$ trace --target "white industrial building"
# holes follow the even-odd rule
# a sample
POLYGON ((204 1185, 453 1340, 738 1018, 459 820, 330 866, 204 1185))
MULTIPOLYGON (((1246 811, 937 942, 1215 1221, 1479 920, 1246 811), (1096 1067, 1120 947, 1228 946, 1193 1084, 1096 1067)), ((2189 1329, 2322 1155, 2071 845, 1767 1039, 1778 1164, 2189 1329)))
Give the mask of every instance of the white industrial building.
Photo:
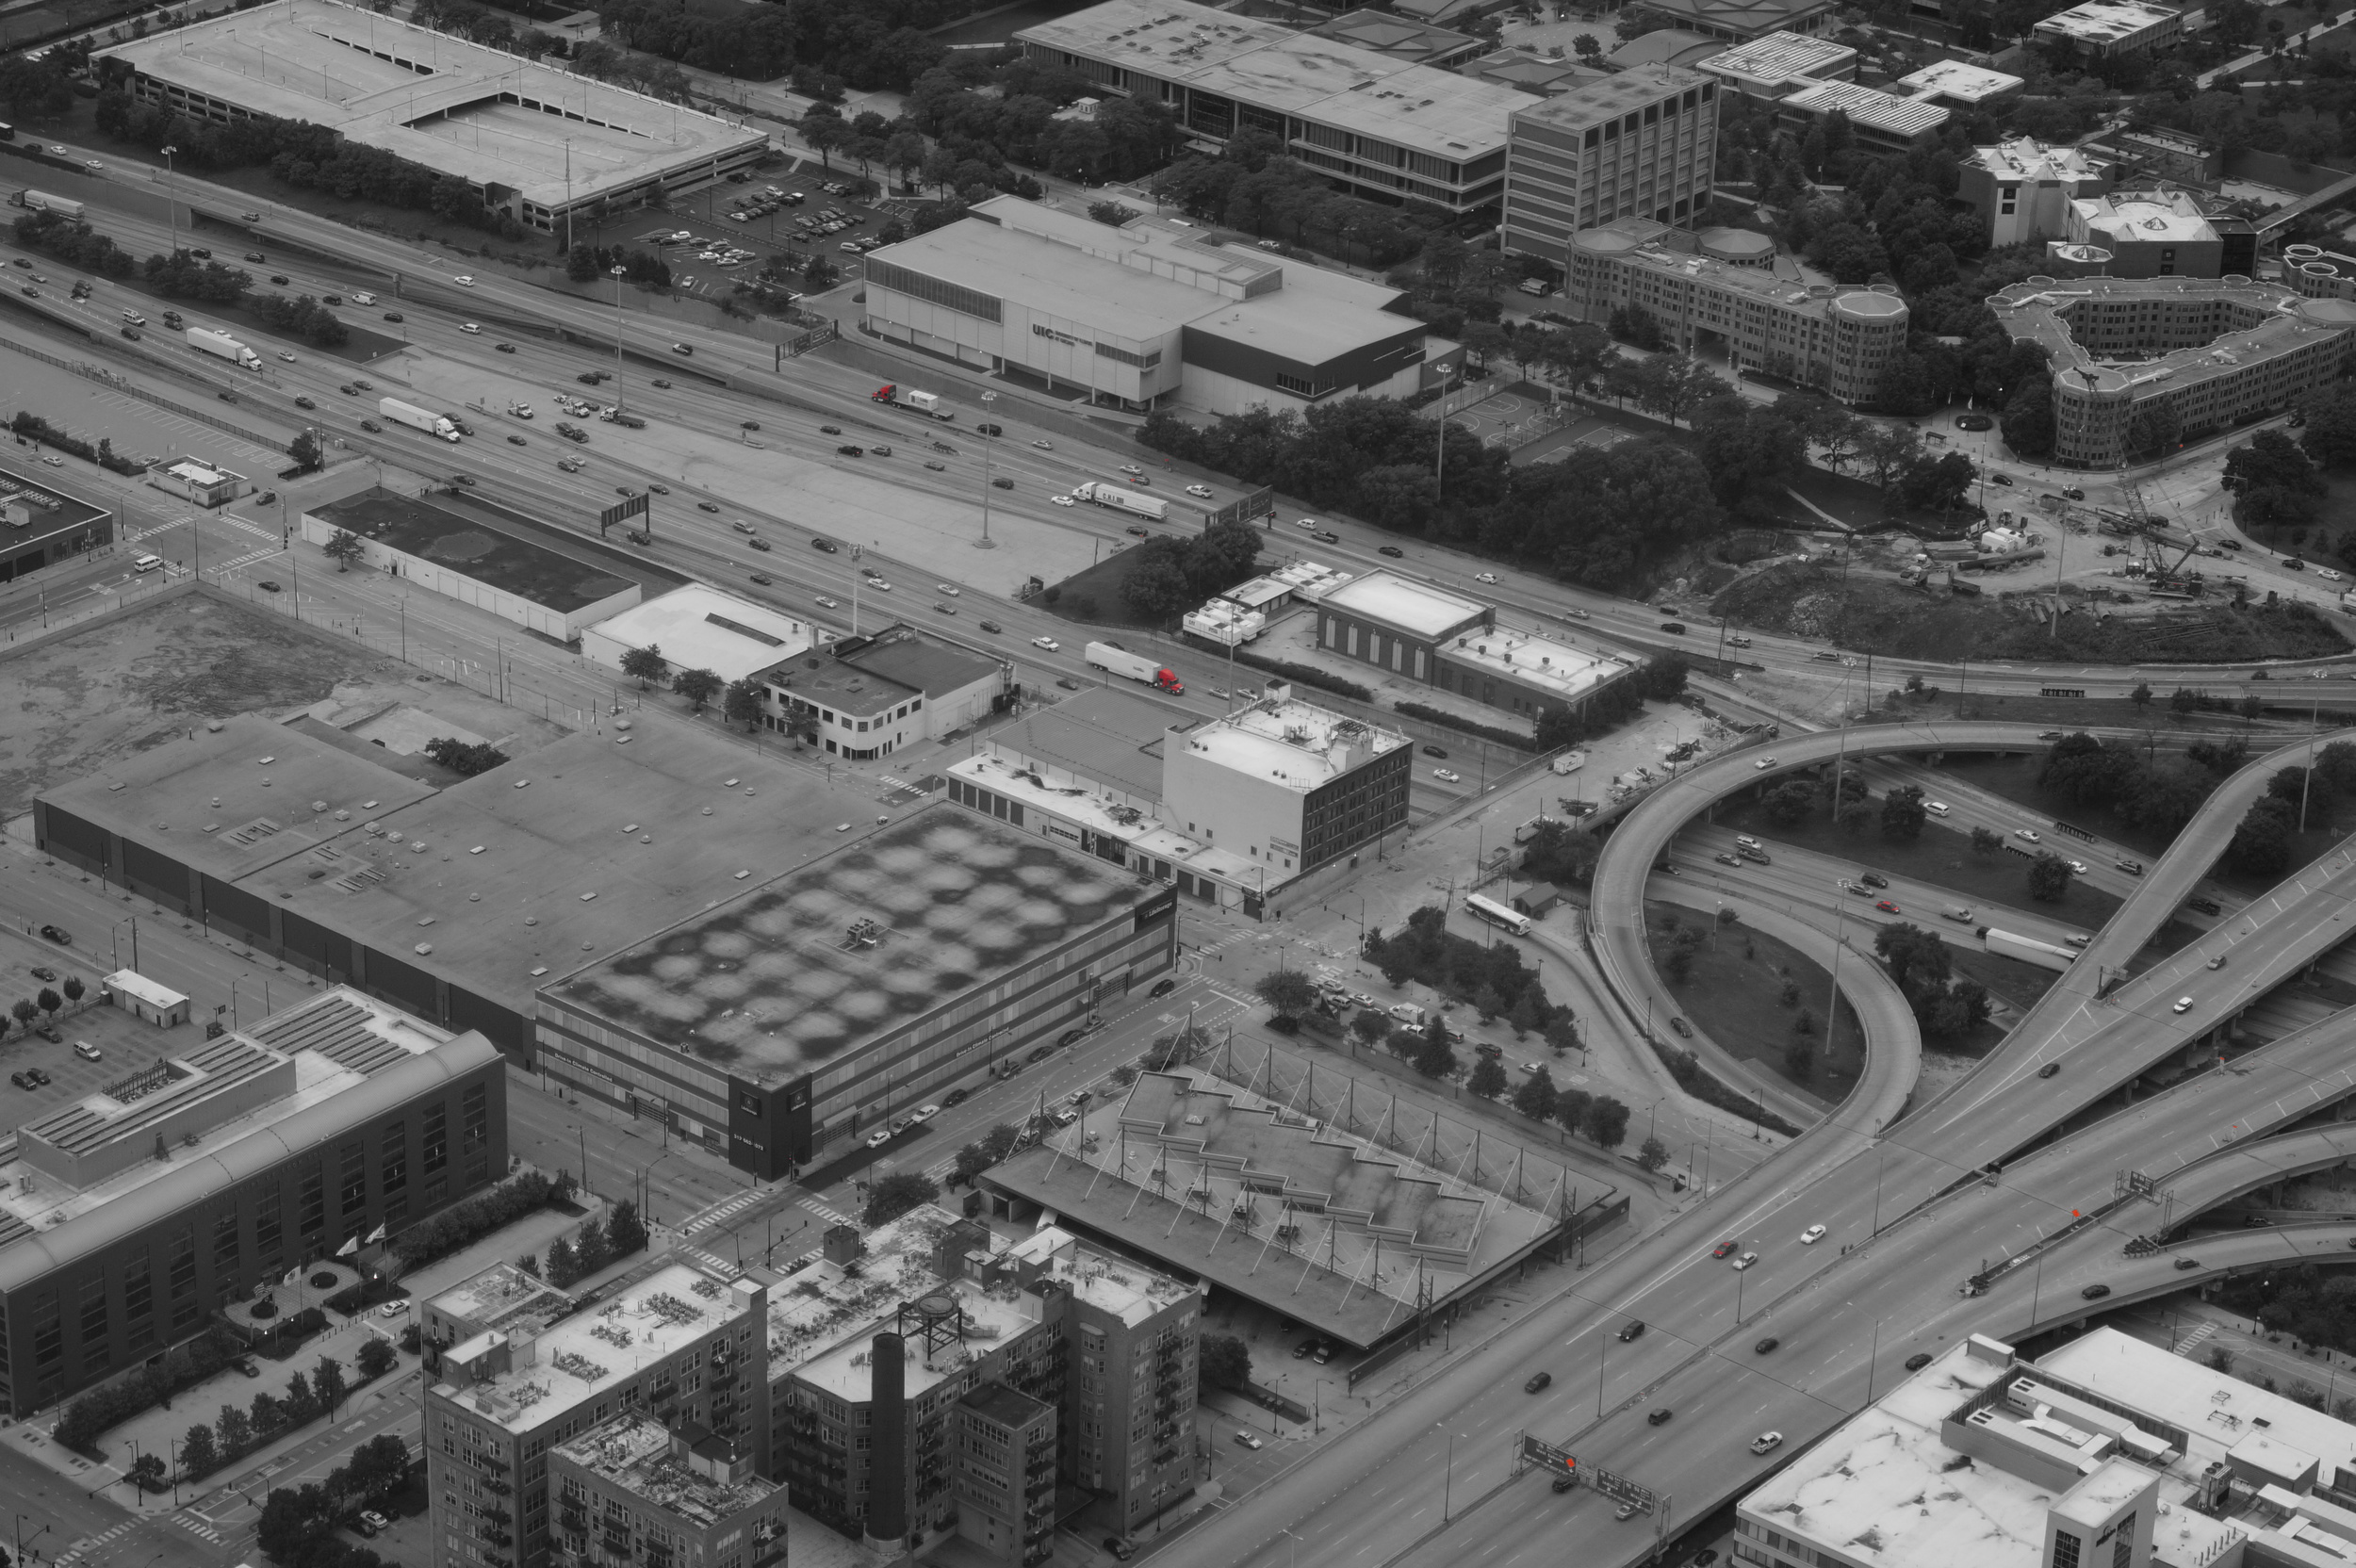
POLYGON ((246 477, 219 466, 189 458, 153 463, 146 471, 147 484, 179 496, 198 506, 211 508, 230 504, 250 489, 246 477))
POLYGON ((835 635, 810 623, 702 583, 691 583, 646 600, 582 630, 581 652, 591 662, 619 673, 624 656, 636 648, 654 647, 673 671, 707 669, 734 683, 835 635))
POLYGON ((2356 1428, 2337 1417, 2110 1328, 2097 1328, 2033 1363, 1982 1334, 1955 1346, 1815 1444, 1738 1503, 1734 1559, 1759 1568, 1884 1563, 1921 1568, 2206 1568, 2216 1565, 2340 1568, 2356 1557, 2356 1509, 2347 1506, 2356 1428))
POLYGON ((1857 50, 1831 40, 1779 30, 1734 46, 1693 65, 1693 69, 1750 98, 1776 100, 1821 81, 1854 80, 1857 71, 1857 50))
POLYGON ((1953 59, 1939 61, 1897 79, 1893 88, 1906 96, 1953 109, 1971 109, 2008 101, 2020 94, 2025 86, 2025 78, 1953 59))
POLYGON ((1420 321, 1393 308, 1405 297, 1397 289, 1252 248, 1219 245, 1147 220, 1116 227, 1010 195, 983 202, 956 222, 872 253, 865 263, 865 323, 874 335, 979 370, 1086 395, 1091 403, 1139 412, 1175 402, 1210 414, 1304 409, 1327 397, 1355 393, 1399 399, 1450 383, 1463 371, 1463 346, 1429 335, 1420 321))
POLYGON ((2038 22, 2033 30, 2033 41, 2046 44, 2070 43, 2090 57, 2101 58, 2149 52, 2174 44, 2183 37, 2184 13, 2180 8, 2138 0, 2088 0, 2038 22))

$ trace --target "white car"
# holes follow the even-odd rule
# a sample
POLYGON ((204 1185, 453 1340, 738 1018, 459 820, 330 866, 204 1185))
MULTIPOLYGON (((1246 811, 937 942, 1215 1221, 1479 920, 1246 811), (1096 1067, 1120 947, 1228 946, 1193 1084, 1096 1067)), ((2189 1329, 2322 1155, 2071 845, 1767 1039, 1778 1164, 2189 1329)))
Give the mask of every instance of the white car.
POLYGON ((880 579, 871 579, 867 580, 867 587, 877 591, 886 592, 892 592, 892 585, 887 580, 880 579))
POLYGON ((677 280, 677 286, 680 288, 692 288, 695 283, 695 277, 692 273, 682 276, 677 280))
POLYGON ((1461 781, 1461 775, 1452 771, 1443 768, 1433 768, 1432 775, 1435 778, 1441 781, 1453 784, 1461 781))
POLYGON ((821 606, 831 610, 840 608, 839 601, 826 596, 821 595, 815 596, 815 602, 821 606))
POLYGON ((277 351, 277 358, 283 362, 291 363, 297 363, 297 356, 289 351, 277 351))
POLYGON ((2172 1012, 2176 1014, 2182 1014, 2189 1010, 2193 1004, 2193 997, 2185 996, 2177 1000, 2172 1006, 2172 1012))
POLYGON ((63 144, 50 144, 48 148, 49 153, 57 156, 62 157, 70 155, 68 150, 63 144))
POLYGON ((483 329, 479 323, 466 322, 462 324, 459 330, 464 334, 470 335, 480 335, 483 329))
POLYGON ((106 167, 101 160, 90 159, 83 162, 83 167, 88 171, 93 172, 104 172, 106 167))
POLYGON ((411 1302, 406 1298, 401 1298, 385 1302, 378 1310, 379 1315, 387 1318, 399 1317, 406 1315, 410 1309, 411 1302))
POLYGON ((1754 766, 1756 771, 1762 771, 1776 765, 1776 758, 1770 756, 1756 760, 1754 766))
POLYGON ((1058 651, 1060 646, 1059 642, 1050 637, 1040 636, 1031 640, 1032 645, 1049 651, 1058 651))
POLYGON ((937 583, 937 591, 948 596, 959 596, 961 591, 957 588, 944 583, 937 583))
POLYGON ((939 1114, 941 1108, 938 1103, 924 1105, 909 1115, 908 1120, 915 1123, 926 1122, 939 1114))
POLYGON ((1477 575, 1475 580, 1480 583, 1495 585, 1499 580, 1496 574, 1489 572, 1484 572, 1477 575))
POLYGON ((1051 498, 1052 504, 1061 507, 1072 507, 1077 504, 1074 497, 1068 495, 1057 495, 1051 498))
POLYGON ((1942 818, 1948 815, 1952 809, 1948 803, 1936 800, 1927 800, 1922 803, 1926 812, 1942 818))
POLYGON ((888 1126, 869 1135, 864 1141, 867 1148, 878 1148, 890 1141, 893 1135, 893 1129, 888 1126))
POLYGON ((2035 830, 2023 828, 2014 830, 2014 837, 2027 842, 2034 843, 2041 842, 2041 836, 2035 830))
POLYGON ((455 276, 451 281, 461 286, 471 287, 475 286, 475 278, 467 273, 455 276))
POLYGON ((1053 450, 1052 444, 1045 439, 1036 439, 1030 444, 1036 449, 1043 450, 1053 450))
POLYGON ((2344 574, 2332 569, 2318 567, 2315 569, 2317 576, 2327 580, 2337 581, 2345 580, 2344 574))
POLYGON ((1759 1254, 1753 1250, 1742 1254, 1734 1260, 1731 1266, 1737 1271, 1746 1270, 1757 1263, 1759 1254))
POLYGON ((1209 486, 1199 484, 1195 484, 1186 486, 1186 494, 1201 498, 1208 499, 1213 498, 1214 493, 1209 486))
POLYGON ((2074 874, 2082 876, 2090 874, 2090 869, 2085 861, 2072 859, 2068 862, 2070 870, 2074 874))
POLYGON ((1812 1245, 1826 1234, 1826 1227, 1821 1223, 1808 1228, 1802 1233, 1800 1240, 1803 1245, 1812 1245))
POLYGON ((1297 519, 1295 526, 1302 530, 1315 531, 1320 526, 1316 518, 1303 517, 1297 519))
POLYGON ((1762 1433, 1750 1444, 1750 1451, 1756 1455, 1763 1455, 1781 1446, 1784 1440, 1782 1432, 1770 1430, 1762 1433))

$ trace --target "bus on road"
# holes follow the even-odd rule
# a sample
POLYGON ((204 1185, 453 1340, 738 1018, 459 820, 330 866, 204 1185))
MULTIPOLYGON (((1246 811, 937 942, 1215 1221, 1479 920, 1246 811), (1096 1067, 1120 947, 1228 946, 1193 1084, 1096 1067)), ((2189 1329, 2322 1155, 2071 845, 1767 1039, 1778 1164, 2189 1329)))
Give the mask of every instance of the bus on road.
POLYGON ((1532 923, 1530 917, 1520 914, 1506 906, 1478 894, 1468 894, 1464 902, 1467 912, 1515 936, 1528 936, 1532 923))

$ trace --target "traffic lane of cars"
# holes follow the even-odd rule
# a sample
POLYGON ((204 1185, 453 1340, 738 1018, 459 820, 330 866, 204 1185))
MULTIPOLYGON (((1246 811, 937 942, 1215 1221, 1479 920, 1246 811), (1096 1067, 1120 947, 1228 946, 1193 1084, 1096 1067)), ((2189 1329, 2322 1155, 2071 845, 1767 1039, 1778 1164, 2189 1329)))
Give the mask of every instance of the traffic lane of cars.
POLYGON ((1933 883, 1858 867, 1849 860, 1772 841, 1762 841, 1769 862, 1742 858, 1731 833, 1707 827, 1687 829, 1678 836, 1678 865, 1690 869, 1706 862, 1714 876, 1740 870, 1763 894, 1805 897, 1827 909, 1844 909, 1847 916, 1912 923, 1936 931, 1958 945, 1977 947, 1975 932, 1985 924, 2057 944, 2079 945, 2090 933, 2080 926, 2009 905, 1971 902, 1970 896, 1933 883))

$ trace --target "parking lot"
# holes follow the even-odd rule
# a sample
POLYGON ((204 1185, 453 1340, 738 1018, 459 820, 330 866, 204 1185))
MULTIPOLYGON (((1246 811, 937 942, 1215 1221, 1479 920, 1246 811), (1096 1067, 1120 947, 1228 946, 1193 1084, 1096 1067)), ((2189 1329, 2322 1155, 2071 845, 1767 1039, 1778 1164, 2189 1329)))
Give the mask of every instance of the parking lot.
POLYGON ((582 241, 658 251, 671 269, 677 293, 710 299, 728 295, 738 282, 748 282, 777 256, 798 272, 816 254, 835 264, 847 279, 860 276, 859 254, 843 250, 843 245, 873 238, 893 216, 887 204, 850 200, 846 182, 820 168, 805 167, 784 174, 750 176, 743 186, 725 184, 678 202, 658 226, 649 227, 643 213, 609 224, 596 236, 581 235, 582 241))
POLYGON ((81 1004, 68 1004, 52 1021, 38 1012, 31 1030, 9 1019, 6 1038, 0 1038, 0 1070, 8 1080, 0 1097, 9 1126, 18 1125, 54 1105, 77 1100, 170 1050, 184 1048, 201 1037, 201 1022, 162 1030, 100 1000, 101 981, 112 970, 106 950, 93 951, 85 938, 64 946, 13 928, 0 933, 0 1009, 12 1009, 17 1001, 36 1002, 43 988, 63 996, 65 980, 77 976, 86 989, 81 1004), (29 1070, 37 1070, 50 1081, 29 1086, 19 1082, 29 1070), (97 1052, 96 1061, 76 1054, 77 1041, 97 1052), (53 1041, 34 1030, 50 1028, 59 1037, 53 1041))

